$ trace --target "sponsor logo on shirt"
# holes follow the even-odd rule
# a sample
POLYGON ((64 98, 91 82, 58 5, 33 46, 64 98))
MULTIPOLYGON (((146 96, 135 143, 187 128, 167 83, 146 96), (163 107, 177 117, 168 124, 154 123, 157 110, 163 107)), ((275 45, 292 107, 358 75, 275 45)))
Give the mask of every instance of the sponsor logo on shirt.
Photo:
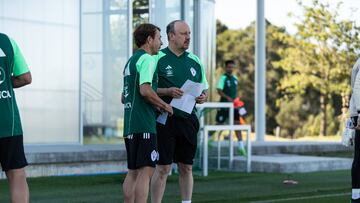
POLYGON ((131 75, 130 74, 130 67, 129 69, 130 64, 129 62, 125 68, 124 73, 124 77, 127 76, 131 75))
POLYGON ((4 69, 0 66, 0 85, 4 82, 6 77, 5 78, 5 73, 4 69))
POLYGON ((166 76, 169 77, 170 77, 174 75, 173 72, 173 68, 169 65, 165 68, 166 76))
POLYGON ((11 98, 11 95, 9 91, 0 91, 0 99, 4 99, 11 98))
POLYGON ((238 81, 236 80, 234 81, 235 85, 238 85, 238 81))
POLYGON ((125 86, 124 89, 124 96, 125 98, 129 95, 128 86, 125 86))
POLYGON ((231 85, 231 81, 229 80, 227 80, 227 86, 230 87, 231 85))
POLYGON ((132 108, 132 106, 130 102, 126 103, 125 103, 124 107, 125 109, 132 108))
POLYGON ((196 70, 192 67, 191 66, 190 71, 193 77, 194 76, 196 75, 196 70))
POLYGON ((2 49, 0 47, 0 57, 6 57, 6 56, 2 49))

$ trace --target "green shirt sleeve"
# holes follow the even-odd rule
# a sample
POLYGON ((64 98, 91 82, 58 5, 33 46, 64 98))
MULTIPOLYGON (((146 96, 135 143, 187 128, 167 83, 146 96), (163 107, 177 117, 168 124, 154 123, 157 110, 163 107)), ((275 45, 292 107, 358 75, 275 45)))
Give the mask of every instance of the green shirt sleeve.
POLYGON ((141 85, 145 83, 149 83, 152 84, 153 76, 156 69, 156 61, 154 57, 148 54, 143 54, 139 59, 137 63, 136 64, 137 71, 138 71, 140 76, 139 79, 139 85, 141 85))
POLYGON ((225 86, 226 76, 225 75, 221 75, 221 76, 219 80, 217 85, 217 89, 223 90, 225 86))
POLYGON ((10 39, 10 41, 12 45, 14 52, 14 57, 13 74, 14 76, 18 76, 23 74, 29 72, 29 69, 27 64, 16 42, 12 39, 10 39))

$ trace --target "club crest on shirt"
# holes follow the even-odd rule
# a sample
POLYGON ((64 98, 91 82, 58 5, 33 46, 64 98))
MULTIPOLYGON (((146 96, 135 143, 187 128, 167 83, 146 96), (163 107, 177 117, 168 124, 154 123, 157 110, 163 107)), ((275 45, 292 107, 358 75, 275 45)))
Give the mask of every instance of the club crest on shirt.
POLYGON ((193 77, 194 76, 196 75, 196 70, 192 67, 191 66, 190 71, 193 77))
POLYGON ((169 77, 173 76, 174 74, 173 73, 173 69, 169 64, 165 69, 166 76, 169 77))

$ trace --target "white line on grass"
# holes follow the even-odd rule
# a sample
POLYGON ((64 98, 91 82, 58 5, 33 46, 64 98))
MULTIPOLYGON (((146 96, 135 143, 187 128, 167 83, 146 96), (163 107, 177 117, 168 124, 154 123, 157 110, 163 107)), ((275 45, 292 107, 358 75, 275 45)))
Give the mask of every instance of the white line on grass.
POLYGON ((255 201, 250 203, 265 203, 280 202, 296 200, 300 200, 313 199, 324 198, 331 197, 344 196, 349 195, 349 199, 351 194, 352 193, 341 193, 337 194, 333 194, 323 195, 318 195, 303 197, 286 198, 282 199, 277 199, 261 201, 255 201))

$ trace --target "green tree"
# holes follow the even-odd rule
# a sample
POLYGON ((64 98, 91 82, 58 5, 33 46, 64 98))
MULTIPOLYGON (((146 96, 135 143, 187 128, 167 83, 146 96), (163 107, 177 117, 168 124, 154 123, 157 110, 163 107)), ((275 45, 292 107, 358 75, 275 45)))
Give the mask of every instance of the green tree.
POLYGON ((279 49, 278 53, 281 57, 281 61, 273 62, 274 66, 279 68, 284 71, 285 75, 280 81, 280 85, 278 89, 283 95, 279 101, 289 100, 297 95, 307 98, 308 92, 314 92, 318 94, 319 106, 315 107, 320 109, 320 135, 326 135, 328 125, 327 106, 332 99, 333 95, 348 95, 350 92, 349 83, 351 68, 356 59, 356 54, 359 53, 360 44, 359 37, 360 29, 353 21, 345 20, 339 20, 337 11, 342 4, 338 4, 333 10, 329 4, 323 4, 317 0, 313 0, 311 6, 305 6, 298 1, 299 5, 304 9, 304 17, 300 22, 295 24, 297 28, 297 33, 293 36, 287 35, 283 33, 275 33, 275 37, 290 46, 279 49))
MULTIPOLYGON (((255 24, 254 22, 244 29, 234 30, 228 29, 224 29, 222 24, 219 20, 217 24, 217 29, 220 34, 217 35, 217 52, 216 57, 217 67, 219 68, 224 66, 224 61, 230 59, 235 60, 239 68, 236 70, 236 74, 239 79, 239 90, 238 94, 245 103, 249 114, 247 118, 248 121, 252 122, 254 110, 254 81, 255 67, 254 62, 255 58, 255 24)), ((279 81, 283 74, 281 69, 275 69, 271 62, 280 60, 280 56, 277 52, 278 49, 287 47, 286 43, 274 37, 278 33, 282 33, 283 35, 287 35, 284 28, 273 25, 267 21, 266 24, 267 36, 266 43, 266 51, 267 58, 266 62, 267 72, 267 109, 266 117, 267 121, 267 132, 272 133, 274 128, 278 125, 275 119, 275 117, 279 109, 275 104, 276 99, 280 96, 278 91, 276 91, 276 87, 279 85, 279 81)), ((221 71, 217 71, 217 79, 219 76, 221 71)))

